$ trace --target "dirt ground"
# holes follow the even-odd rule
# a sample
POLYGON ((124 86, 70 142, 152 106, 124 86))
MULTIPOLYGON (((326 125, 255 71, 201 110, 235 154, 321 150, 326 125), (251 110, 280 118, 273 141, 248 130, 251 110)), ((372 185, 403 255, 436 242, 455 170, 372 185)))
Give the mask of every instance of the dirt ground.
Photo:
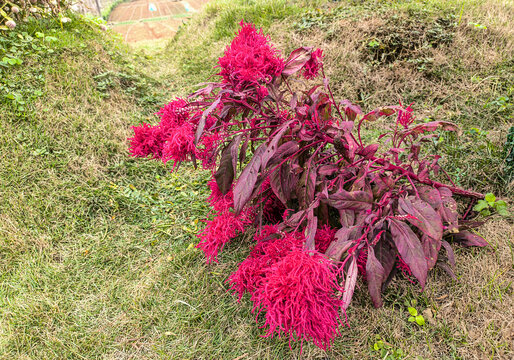
POLYGON ((121 4, 114 9, 109 18, 109 23, 113 30, 121 34, 126 42, 134 42, 167 38, 171 38, 176 32, 179 26, 203 5, 209 0, 189 0, 185 1, 167 0, 137 0, 121 4))

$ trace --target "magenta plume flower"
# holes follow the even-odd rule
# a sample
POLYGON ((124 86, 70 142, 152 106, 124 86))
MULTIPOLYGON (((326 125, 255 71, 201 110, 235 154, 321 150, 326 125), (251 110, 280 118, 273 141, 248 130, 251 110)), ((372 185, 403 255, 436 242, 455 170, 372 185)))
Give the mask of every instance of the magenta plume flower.
POLYGON ((309 80, 314 78, 318 75, 320 68, 321 70, 323 54, 321 49, 317 49, 311 53, 311 58, 305 63, 304 68, 303 77, 309 80))
POLYGON ((251 298, 259 303, 259 312, 265 311, 265 325, 267 329, 266 338, 284 334, 289 337, 290 341, 298 341, 311 340, 317 346, 325 350, 330 346, 335 337, 340 334, 339 329, 340 320, 339 312, 342 302, 336 295, 336 291, 342 291, 337 282, 336 270, 330 260, 318 253, 309 253, 302 249, 296 248, 289 252, 282 260, 271 267, 262 285, 251 298))
POLYGON ((182 125, 187 122, 190 116, 190 112, 189 105, 185 100, 179 98, 163 106, 156 114, 161 118, 160 126, 166 131, 170 129, 178 127, 182 125))
POLYGON ((317 251, 321 253, 325 253, 329 246, 331 244, 335 237, 335 233, 337 232, 337 229, 332 228, 328 225, 324 225, 324 226, 318 229, 315 235, 315 246, 317 251))
POLYGON ((246 85, 261 82, 269 83, 273 77, 278 76, 282 71, 284 67, 284 60, 279 57, 279 52, 271 45, 267 36, 263 35, 262 30, 257 30, 254 24, 247 23, 242 21, 240 30, 229 46, 225 50, 224 56, 219 58, 218 65, 222 70, 217 74, 222 76, 225 83, 229 83, 238 89, 244 88, 246 85))
POLYGON ((181 162, 189 158, 195 153, 194 136, 194 130, 191 124, 185 123, 183 125, 173 129, 168 137, 166 142, 163 147, 162 156, 163 161, 167 162, 173 159, 174 163, 174 167, 178 162, 181 162))
POLYGON ((246 226, 250 224, 251 222, 247 213, 242 213, 237 216, 233 213, 229 211, 219 212, 212 220, 206 220, 207 225, 201 233, 197 235, 200 239, 200 243, 195 247, 203 250, 207 259, 207 263, 213 262, 218 262, 217 259, 218 254, 230 240, 234 238, 240 233, 244 232, 246 226))
MULTIPOLYGON (((231 290, 238 294, 240 300, 245 293, 253 294, 262 284, 271 266, 282 260, 286 254, 296 248, 300 249, 303 247, 304 239, 303 235, 299 233, 284 234, 279 232, 277 225, 266 225, 261 229, 261 233, 254 236, 257 243, 253 249, 249 257, 244 260, 240 265, 237 271, 232 274, 228 280, 231 284, 231 290)), ((254 304, 254 309, 258 306, 258 302, 254 304)))
POLYGON ((208 198, 208 202, 215 211, 226 211, 233 207, 233 196, 232 187, 224 196, 219 188, 215 179, 211 179, 208 183, 208 185, 211 190, 211 194, 208 198))
POLYGON ((250 293, 257 316, 261 313, 265 314, 266 337, 286 335, 292 341, 311 340, 322 349, 327 349, 335 337, 339 335, 340 320, 338 312, 342 303, 335 292, 342 291, 337 282, 337 270, 328 258, 316 252, 308 252, 303 249, 305 238, 301 233, 282 234, 275 232, 277 238, 271 239, 277 226, 265 226, 261 235, 262 240, 255 246, 250 255, 228 279, 231 284, 231 290, 238 294, 240 301, 244 293, 250 293))
POLYGON ((134 136, 128 139, 130 144, 129 149, 131 156, 136 157, 146 157, 151 156, 155 159, 161 158, 163 146, 165 141, 165 138, 161 128, 158 126, 154 126, 144 123, 139 126, 131 126, 134 132, 134 136))
MULTIPOLYGON (((407 127, 414 121, 414 117, 412 114, 413 111, 412 106, 415 103, 411 103, 408 107, 403 110, 399 110, 398 112, 397 119, 397 123, 401 125, 405 128, 409 128, 407 127)), ((401 101, 400 102, 400 106, 402 106, 401 101)))

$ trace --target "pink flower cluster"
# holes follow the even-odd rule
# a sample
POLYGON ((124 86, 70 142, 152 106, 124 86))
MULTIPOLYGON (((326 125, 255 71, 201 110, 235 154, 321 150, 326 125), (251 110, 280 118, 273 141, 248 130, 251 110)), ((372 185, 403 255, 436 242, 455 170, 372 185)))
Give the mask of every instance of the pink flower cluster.
MULTIPOLYGON (((236 89, 241 89, 249 85, 254 85, 260 82, 268 83, 274 77, 279 75, 284 67, 284 60, 279 56, 279 52, 271 45, 267 36, 263 35, 262 30, 257 30, 253 24, 242 22, 240 23, 241 28, 231 43, 226 49, 223 57, 219 58, 219 66, 221 70, 218 75, 223 77, 224 82, 229 83, 236 89)), ((265 95, 264 90, 261 90, 260 96, 265 95)))
POLYGON ((323 54, 321 49, 316 49, 316 50, 312 52, 310 60, 307 61, 304 66, 303 76, 307 79, 311 79, 315 78, 318 74, 320 69, 321 69, 322 63, 323 54))
POLYGON ((308 252, 303 249, 304 237, 299 233, 280 233, 276 226, 263 226, 263 233, 255 238, 259 241, 248 258, 241 263, 237 271, 230 276, 231 289, 241 297, 246 293, 250 293, 256 315, 263 313, 265 318, 266 337, 286 335, 292 341, 300 341, 309 340, 322 349, 327 349, 335 337, 339 335, 340 318, 338 314, 341 302, 336 293, 342 290, 337 283, 337 270, 329 259, 317 252, 308 252))
MULTIPOLYGON (((412 106, 415 103, 411 103, 408 107, 403 110, 399 110, 398 112, 397 119, 397 123, 401 125, 405 128, 406 128, 410 127, 408 126, 413 123, 415 118, 412 114, 413 111, 412 106)), ((400 106, 402 106, 401 101, 400 102, 400 106)))
MULTIPOLYGON (((130 143, 129 151, 132 157, 146 157, 150 156, 155 159, 160 159, 164 162, 173 161, 175 166, 177 163, 194 158, 200 159, 205 168, 213 168, 214 162, 215 151, 222 137, 217 133, 209 134, 203 137, 197 149, 194 144, 194 136, 198 120, 201 116, 201 112, 192 113, 189 103, 180 98, 172 101, 163 107, 156 113, 160 118, 160 122, 154 126, 144 123, 139 126, 133 126, 134 136, 128 139, 130 143)), ((206 127, 211 128, 215 121, 215 117, 209 116, 206 122, 206 127)))
POLYGON ((200 241, 196 247, 202 250, 205 254, 208 263, 213 262, 217 262, 217 258, 218 254, 231 239, 244 232, 245 228, 253 222, 253 213, 251 208, 246 209, 238 215, 231 211, 233 204, 233 195, 232 190, 228 191, 225 195, 222 194, 215 180, 211 179, 208 184, 211 189, 211 195, 207 199, 214 211, 214 216, 212 220, 205 221, 206 225, 202 232, 197 235, 200 241))

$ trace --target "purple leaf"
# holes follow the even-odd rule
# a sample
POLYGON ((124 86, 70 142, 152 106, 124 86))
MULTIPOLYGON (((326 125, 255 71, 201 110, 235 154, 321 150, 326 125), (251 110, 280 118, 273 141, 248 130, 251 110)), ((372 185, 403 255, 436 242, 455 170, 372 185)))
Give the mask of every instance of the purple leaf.
POLYGON ((347 117, 350 121, 354 121, 357 116, 363 114, 363 112, 361 108, 357 105, 353 104, 348 100, 345 99, 340 102, 341 105, 344 106, 344 110, 347 117))
POLYGON ((426 131, 434 131, 440 128, 445 131, 457 131, 460 129, 454 123, 443 121, 432 121, 434 122, 430 122, 418 125, 407 131, 410 133, 416 135, 424 133, 426 131))
POLYGON ((197 129, 195 134, 195 138, 194 145, 196 146, 202 135, 205 127, 206 119, 211 112, 216 108, 222 99, 223 91, 221 91, 215 101, 203 112, 201 117, 198 123, 197 129))
POLYGON ((430 204, 430 206, 436 210, 438 210, 442 204, 442 201, 441 196, 438 190, 434 188, 426 186, 418 186, 417 189, 421 199, 425 201, 430 204))
POLYGON ((446 241, 442 241, 442 246, 445 248, 447 256, 449 263, 452 267, 455 267, 456 262, 455 261, 455 257, 454 252, 450 244, 446 241))
POLYGON ((256 150, 252 158, 248 164, 243 170, 234 187, 234 209, 237 215, 239 213, 250 199, 257 181, 262 161, 262 157, 266 148, 266 144, 262 143, 256 150))
POLYGON ((334 194, 330 195, 328 201, 329 205, 339 210, 353 210, 358 211, 367 210, 371 209, 373 201, 373 197, 369 192, 363 191, 357 191, 349 192, 344 190, 340 190, 340 191, 334 194))
POLYGON ((443 270, 455 280, 457 281, 458 279, 457 277, 451 268, 448 264, 442 261, 438 261, 435 265, 443 270))
POLYGON ((347 274, 344 285, 344 290, 342 298, 343 303, 342 308, 345 312, 348 307, 352 299, 356 283, 358 272, 357 264, 357 260, 353 255, 347 274))
POLYGON ((275 153, 274 154, 270 159, 268 162, 268 165, 271 166, 278 164, 284 159, 292 155, 299 150, 299 146, 297 142, 295 141, 288 141, 279 146, 275 153))
POLYGON ((367 159, 368 159, 374 156, 377 150, 378 150, 379 144, 371 144, 362 149, 357 152, 357 154, 367 159))
POLYGON ((383 267, 376 257, 374 252, 373 247, 369 246, 368 251, 366 265, 366 278, 370 295, 372 300, 375 307, 378 308, 382 306, 381 292, 381 288, 383 283, 385 279, 385 271, 383 267))
POLYGON ((334 164, 327 164, 319 167, 318 171, 319 175, 324 176, 331 176, 333 175, 340 170, 338 166, 334 164))
POLYGON ((409 196, 408 198, 399 198, 399 213, 408 217, 405 219, 413 225, 417 227, 424 233, 433 239, 438 240, 442 239, 443 231, 443 226, 441 218, 433 208, 425 201, 409 196))
POLYGON ((355 223, 355 212, 352 210, 339 210, 340 220, 341 224, 343 228, 348 228, 354 225, 355 223))
POLYGON ((357 227, 346 228, 342 227, 336 232, 334 241, 330 244, 325 253, 326 256, 337 262, 340 261, 344 253, 353 245, 353 241, 357 239, 361 236, 361 230, 357 227))
POLYGON ((236 137, 223 149, 221 157, 220 164, 214 176, 219 189, 224 196, 228 191, 229 191, 233 181, 236 170, 236 166, 237 162, 235 156, 241 139, 241 135, 236 137))
POLYGON ((297 196, 301 207, 305 208, 311 204, 314 199, 316 180, 317 168, 314 166, 309 167, 305 169, 297 185, 297 196))
POLYGON ((434 240, 429 236, 423 233, 421 240, 423 250, 427 263, 429 269, 432 269, 435 265, 437 261, 440 248, 441 248, 441 240, 434 240))
POLYGON ((317 229, 318 219, 314 214, 312 209, 308 211, 307 222, 307 226, 305 232, 305 248, 308 250, 315 250, 315 236, 317 229))
MULTIPOLYGON (((389 241, 385 240, 386 241, 382 240, 377 243, 374 248, 375 255, 378 260, 381 264, 384 270, 384 282, 390 274, 393 269, 394 265, 396 261, 396 250, 392 246, 389 241)), ((390 236, 389 233, 385 235, 390 236)))
POLYGON ((441 206, 437 209, 442 219, 448 223, 448 231, 454 233, 458 232, 458 219, 457 204, 453 197, 452 191, 447 188, 442 187, 438 189, 441 199, 441 206))
POLYGON ((306 62, 310 60, 312 51, 312 47, 302 47, 293 51, 285 62, 285 66, 282 72, 282 76, 287 77, 292 75, 299 71, 304 66, 306 62))
POLYGON ((274 156, 277 150, 278 144, 278 143, 281 139, 285 131, 289 129, 292 122, 297 120, 293 119, 281 125, 281 129, 277 132, 269 143, 262 157, 261 170, 263 171, 265 170, 269 160, 274 156))
POLYGON ((409 267, 412 273, 420 283, 421 287, 424 288, 427 276, 428 269, 427 262, 425 258, 422 246, 418 238, 408 225, 401 221, 391 218, 388 221, 393 240, 400 255, 404 261, 409 267))
POLYGON ((469 231, 463 230, 465 231, 460 231, 459 233, 453 234, 453 236, 454 240, 459 241, 462 245, 467 246, 471 246, 484 247, 489 246, 489 243, 482 237, 469 231))
POLYGON ((304 222, 302 221, 304 220, 306 211, 305 210, 301 210, 295 213, 294 213, 284 220, 284 224, 288 225, 287 226, 295 228, 295 227, 299 226, 300 222, 304 222))
POLYGON ((372 111, 364 115, 363 119, 369 121, 375 121, 384 116, 389 116, 393 114, 398 110, 402 110, 402 107, 398 106, 389 106, 387 107, 379 108, 372 111))

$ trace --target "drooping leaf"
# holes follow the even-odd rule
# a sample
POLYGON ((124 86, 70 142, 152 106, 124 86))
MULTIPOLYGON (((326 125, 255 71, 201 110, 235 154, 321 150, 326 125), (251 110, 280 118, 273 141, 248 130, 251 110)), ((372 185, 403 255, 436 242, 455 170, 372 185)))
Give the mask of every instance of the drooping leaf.
POLYGON ((216 99, 202 114, 202 115, 198 123, 197 129, 195 134, 195 138, 194 145, 196 146, 198 143, 203 133, 205 127, 206 121, 207 118, 212 111, 217 107, 221 100, 224 92, 222 90, 218 95, 216 99))
POLYGON ((314 214, 312 209, 308 212, 307 219, 307 226, 305 230, 305 248, 308 250, 314 250, 315 248, 315 236, 317 231, 318 219, 314 214))
POLYGON ((441 200, 441 206, 437 210, 443 220, 448 223, 448 231, 453 233, 458 231, 459 224, 458 223, 458 217, 457 204, 455 200, 451 191, 447 188, 442 187, 438 189, 441 200))
POLYGON ((366 278, 370 295, 373 303, 376 308, 378 308, 382 306, 381 290, 383 282, 385 281, 385 271, 383 267, 379 261, 375 256, 374 250, 372 246, 369 246, 368 249, 366 265, 366 278))
POLYGON ((243 170, 234 187, 234 209, 237 215, 239 213, 250 199, 259 175, 259 171, 262 161, 262 157, 266 148, 266 144, 262 143, 256 150, 252 158, 248 164, 243 170))
POLYGON ((341 190, 336 193, 329 195, 328 201, 329 205, 339 210, 351 210, 358 211, 367 210, 371 209, 373 201, 373 197, 369 192, 363 191, 354 191, 350 192, 343 190, 341 190))
POLYGON ((408 131, 408 132, 412 134, 417 135, 424 133, 426 131, 434 131, 440 128, 445 131, 456 131, 456 133, 459 129, 458 126, 453 123, 444 121, 434 121, 430 122, 418 125, 408 131))
POLYGON ((334 241, 330 244, 325 253, 325 255, 335 261, 340 261, 343 255, 352 245, 354 240, 359 238, 361 232, 358 227, 345 228, 343 227, 336 232, 334 241))
POLYGON ((374 156, 378 149, 379 145, 380 144, 371 144, 362 149, 358 151, 358 155, 359 155, 367 159, 368 159, 374 156))
POLYGON ((407 215, 406 220, 410 222, 413 225, 417 227, 424 233, 433 239, 438 240, 442 240, 443 230, 443 226, 441 218, 433 208, 425 201, 410 196, 406 198, 399 198, 399 212, 403 215, 407 215))
MULTIPOLYGON (((381 264, 384 270, 384 277, 383 281, 385 282, 393 270, 396 259, 396 250, 391 246, 390 242, 384 239, 379 241, 374 248, 374 252, 377 259, 381 264)), ((389 234, 386 234, 386 238, 389 235, 389 234)), ((381 289, 384 290, 383 287, 384 283, 381 289)))
POLYGON ((305 208, 311 204, 314 198, 316 183, 317 166, 310 166, 305 169, 297 184, 297 189, 296 191, 298 200, 300 204, 300 207, 305 208))
POLYGON ((427 276, 428 269, 427 262, 424 256, 424 252, 419 239, 406 223, 393 218, 389 218, 388 221, 393 241, 404 262, 406 263, 414 276, 419 282, 422 288, 424 288, 427 276))
POLYGON ((466 230, 463 230, 458 233, 454 234, 453 233, 453 238, 455 241, 459 241, 462 245, 467 246, 473 246, 482 247, 489 246, 489 244, 485 239, 478 235, 466 230))
POLYGON ((342 298, 343 303, 342 307, 345 312, 350 303, 353 296, 354 291, 358 274, 357 261, 356 257, 352 256, 352 258, 348 270, 344 285, 344 290, 342 298))
POLYGON ((438 261, 435 265, 443 270, 455 280, 457 281, 458 279, 457 277, 450 266, 445 262, 441 261, 438 261))
POLYGON ((349 210, 341 209, 343 210, 339 210, 340 221, 343 228, 348 228, 354 225, 355 223, 355 213, 353 210, 349 210))
POLYGON ((445 248, 449 264, 454 267, 455 267, 456 264, 455 259, 455 255, 453 249, 450 244, 446 241, 442 241, 442 246, 445 248))
POLYGON ((425 234, 422 234, 421 241, 424 253, 427 263, 429 269, 432 269, 435 265, 437 261, 440 248, 441 248, 441 239, 436 240, 425 234))
POLYGON ((293 51, 289 56, 285 63, 285 66, 282 72, 282 76, 287 77, 292 75, 299 71, 304 66, 306 62, 310 60, 312 51, 312 47, 302 47, 293 51))
POLYGON ((359 106, 352 103, 348 100, 345 99, 340 102, 344 109, 344 111, 349 120, 353 122, 356 118, 358 114, 359 115, 363 114, 362 110, 359 106))
POLYGON ((442 201, 440 193, 437 189, 427 186, 418 186, 418 188, 417 189, 421 199, 425 201, 430 204, 430 206, 436 210, 438 210, 442 204, 442 201))
POLYGON ((282 123, 280 130, 277 132, 269 143, 262 157, 261 170, 263 171, 265 170, 269 160, 274 156, 277 150, 279 141, 280 141, 285 131, 286 131, 290 128, 290 124, 296 120, 291 120, 287 122, 283 124, 282 123))
POLYGON ((295 141, 288 141, 279 146, 275 153, 274 154, 270 159, 268 162, 268 166, 273 166, 277 165, 285 159, 297 152, 299 150, 299 146, 297 142, 295 141))
POLYGON ((229 191, 233 181, 235 174, 237 161, 235 157, 241 139, 240 135, 236 137, 223 149, 221 157, 220 164, 214 176, 220 191, 224 195, 229 191))

